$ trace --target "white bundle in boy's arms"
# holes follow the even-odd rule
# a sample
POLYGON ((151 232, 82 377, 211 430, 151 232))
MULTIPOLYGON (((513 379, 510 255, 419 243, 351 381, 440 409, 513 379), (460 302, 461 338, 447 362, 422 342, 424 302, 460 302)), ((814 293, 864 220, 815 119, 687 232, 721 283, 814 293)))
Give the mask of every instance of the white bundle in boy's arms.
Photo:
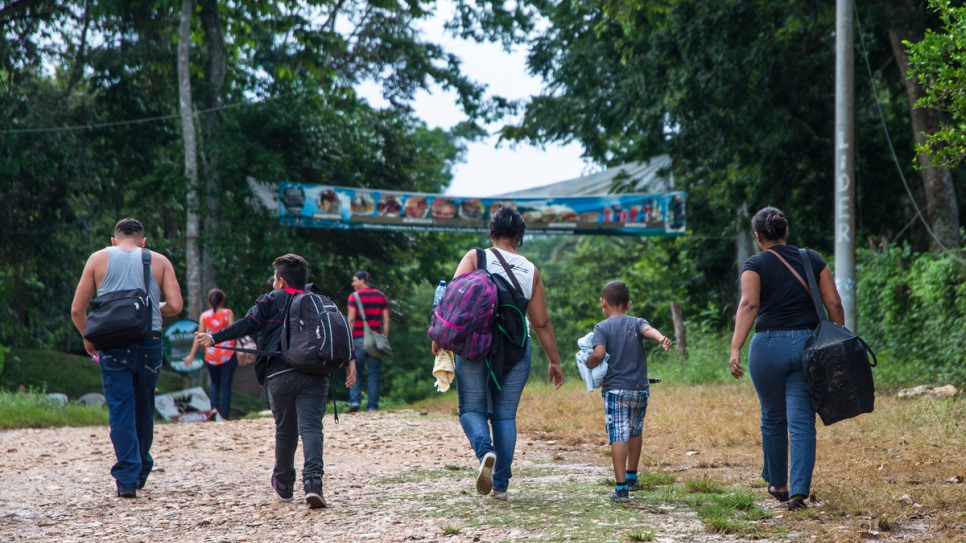
POLYGON ((609 354, 606 354, 602 363, 591 369, 586 366, 588 358, 592 355, 594 347, 593 342, 594 333, 592 331, 577 341, 579 350, 576 354, 576 362, 579 373, 587 388, 587 392, 592 392, 597 388, 601 387, 608 368, 609 354))

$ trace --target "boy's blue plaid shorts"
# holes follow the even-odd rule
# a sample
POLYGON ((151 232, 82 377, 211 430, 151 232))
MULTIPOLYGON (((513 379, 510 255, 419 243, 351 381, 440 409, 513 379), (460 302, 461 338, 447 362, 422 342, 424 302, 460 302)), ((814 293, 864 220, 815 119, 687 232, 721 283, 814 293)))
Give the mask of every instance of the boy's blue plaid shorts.
POLYGON ((631 436, 641 435, 643 431, 643 421, 647 408, 649 396, 649 390, 612 390, 602 394, 604 405, 606 427, 610 443, 619 442, 627 442, 631 436))

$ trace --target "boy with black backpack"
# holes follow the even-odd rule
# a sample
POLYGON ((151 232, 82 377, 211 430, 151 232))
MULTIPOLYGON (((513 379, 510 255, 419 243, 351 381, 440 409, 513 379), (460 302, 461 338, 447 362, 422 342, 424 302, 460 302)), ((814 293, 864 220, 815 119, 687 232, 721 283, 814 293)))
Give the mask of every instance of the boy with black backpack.
POLYGON ((307 262, 298 255, 288 254, 277 258, 273 264, 275 270, 274 291, 259 297, 244 318, 215 334, 196 333, 200 345, 206 346, 257 333, 259 350, 255 365, 256 378, 267 390, 276 425, 276 446, 272 485, 281 500, 288 503, 293 500, 296 473, 294 459, 300 434, 302 439, 304 456, 303 481, 306 503, 312 509, 327 507, 322 489, 323 463, 323 447, 322 420, 325 412, 329 375, 334 368, 344 366, 346 370, 346 386, 350 387, 356 379, 355 366, 348 349, 351 342, 344 316, 326 312, 322 305, 332 304, 327 299, 311 292, 306 292, 307 262), (304 365, 304 357, 298 358, 308 350, 319 351, 321 345, 309 345, 312 336, 308 332, 316 332, 319 322, 309 323, 305 334, 298 328, 301 312, 314 310, 314 318, 331 316, 333 322, 325 349, 341 353, 329 356, 339 361, 335 366, 316 369, 304 365))

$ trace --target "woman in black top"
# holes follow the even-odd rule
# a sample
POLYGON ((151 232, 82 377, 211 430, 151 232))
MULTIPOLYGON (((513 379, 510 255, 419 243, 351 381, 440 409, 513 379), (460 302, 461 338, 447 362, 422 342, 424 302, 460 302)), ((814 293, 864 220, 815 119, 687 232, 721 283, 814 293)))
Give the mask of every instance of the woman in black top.
MULTIPOLYGON (((791 510, 806 508, 805 500, 809 495, 816 448, 815 414, 805 387, 802 359, 803 346, 819 322, 813 300, 803 281, 806 271, 798 248, 787 245, 788 223, 782 212, 767 206, 756 214, 752 222, 758 244, 763 251, 745 261, 741 274, 741 300, 738 307, 730 357, 730 372, 737 380, 744 375, 740 361, 740 351, 754 322, 755 330, 748 356, 749 371, 761 404, 761 426, 764 463, 762 477, 769 484, 768 491, 791 510), (787 469, 790 444, 791 472, 787 469)), ((830 321, 844 325, 844 312, 832 274, 818 252, 808 250, 813 272, 819 279, 819 290, 830 321)))

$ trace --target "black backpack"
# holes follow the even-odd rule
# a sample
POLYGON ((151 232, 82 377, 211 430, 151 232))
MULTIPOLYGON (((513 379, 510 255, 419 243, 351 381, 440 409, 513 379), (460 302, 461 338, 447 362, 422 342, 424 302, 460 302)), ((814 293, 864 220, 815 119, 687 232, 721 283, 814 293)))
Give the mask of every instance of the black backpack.
POLYGON ((814 408, 825 426, 865 413, 870 413, 874 411, 875 389, 871 368, 877 366, 877 358, 867 343, 845 327, 830 321, 826 318, 809 256, 806 249, 800 249, 812 295, 820 320, 813 336, 806 341, 803 352, 803 367, 806 385, 814 408))
POLYGON ((329 298, 311 291, 312 285, 308 284, 304 293, 293 295, 289 302, 281 340, 281 359, 296 371, 318 375, 328 375, 346 367, 353 356, 353 346, 352 335, 346 318, 329 298))
MULTIPOLYGON (((490 249, 500 262, 511 281, 498 274, 489 274, 497 288, 497 305, 493 324, 492 343, 490 353, 486 360, 492 377, 498 388, 500 381, 526 354, 528 332, 525 317, 529 301, 524 295, 521 287, 511 268, 497 249, 490 249)), ((486 270, 486 251, 477 248, 478 269, 486 270)))

